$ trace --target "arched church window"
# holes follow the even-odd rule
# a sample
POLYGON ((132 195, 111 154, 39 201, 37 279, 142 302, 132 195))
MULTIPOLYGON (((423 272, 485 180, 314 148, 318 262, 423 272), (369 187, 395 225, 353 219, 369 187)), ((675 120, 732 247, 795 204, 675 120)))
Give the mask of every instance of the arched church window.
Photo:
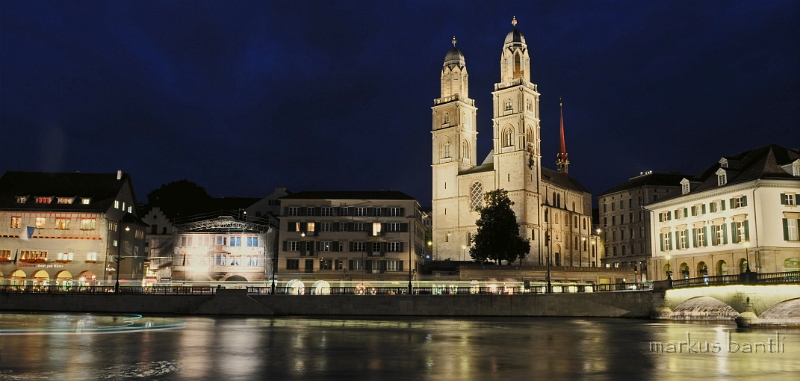
POLYGON ((503 131, 503 146, 505 147, 509 147, 513 146, 513 130, 509 128, 503 131))
POLYGON ((469 145, 466 140, 462 142, 462 158, 467 159, 471 158, 470 157, 469 152, 469 145))
POLYGON ((448 141, 446 141, 443 146, 443 152, 442 157, 445 158, 449 158, 450 156, 450 142, 448 141))
POLYGON ((532 111, 532 102, 531 100, 527 100, 526 105, 526 107, 527 111, 532 111))
POLYGON ((515 78, 519 77, 521 73, 521 59, 519 53, 517 53, 516 55, 515 53, 514 64, 514 70, 515 78))
POLYGON ((478 210, 483 204, 483 193, 482 184, 479 182, 475 182, 471 187, 471 206, 473 210, 478 210))
POLYGON ((552 204, 555 206, 557 206, 557 197, 556 192, 553 192, 552 204))
POLYGON ((549 211, 547 210, 545 210, 544 215, 544 222, 548 222, 549 211))
POLYGON ((511 99, 507 99, 505 102, 505 105, 504 110, 507 111, 511 111, 512 109, 512 103, 511 99))
POLYGON ((443 124, 445 124, 446 125, 450 123, 450 120, 449 113, 445 113, 443 117, 443 124))

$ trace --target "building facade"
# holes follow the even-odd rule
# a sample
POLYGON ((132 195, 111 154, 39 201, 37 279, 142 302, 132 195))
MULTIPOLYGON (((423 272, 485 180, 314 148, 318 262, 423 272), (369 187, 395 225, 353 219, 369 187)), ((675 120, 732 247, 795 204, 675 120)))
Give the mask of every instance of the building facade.
POLYGON ((6 284, 39 286, 58 285, 94 285, 113 284, 118 278, 124 282, 137 282, 142 279, 145 256, 144 237, 146 225, 139 219, 135 194, 130 176, 121 172, 108 174, 13 172, 5 172, 0 182, 0 277, 6 284), (116 264, 121 258, 121 268, 116 264))
POLYGON ((600 231, 603 238, 605 255, 602 259, 603 266, 614 267, 631 268, 636 274, 637 281, 647 281, 647 264, 652 256, 650 227, 650 215, 643 207, 680 192, 680 180, 692 177, 678 173, 655 173, 648 171, 632 177, 627 181, 612 188, 600 194, 597 198, 599 207, 600 231))
POLYGON ((772 144, 738 154, 724 157, 693 180, 687 178, 680 181, 680 193, 647 206, 652 220, 652 263, 650 276, 658 280, 666 279, 669 273, 675 279, 720 275, 731 275, 750 271, 767 273, 800 270, 800 231, 800 212, 796 200, 800 192, 800 151, 772 144))
POLYGON ((269 225, 252 223, 229 216, 199 220, 175 225, 174 242, 174 252, 171 263, 172 282, 261 282, 270 279, 274 254, 274 238, 277 232, 269 225))
POLYGON ((482 205, 484 192, 499 189, 506 190, 517 218, 521 237, 530 239, 532 249, 524 260, 526 264, 544 265, 550 256, 552 264, 567 266, 598 266, 598 258, 590 253, 592 195, 577 181, 568 175, 568 161, 563 136, 563 113, 561 128, 561 150, 558 155, 557 172, 541 166, 539 95, 538 86, 530 81, 530 59, 527 44, 513 19, 514 29, 506 36, 501 53, 500 82, 495 84, 493 95, 493 149, 482 163, 478 161, 476 148, 477 142, 476 109, 474 100, 469 98, 467 69, 464 56, 455 45, 446 54, 441 75, 441 93, 432 106, 432 235, 433 257, 438 260, 467 258, 472 236, 477 232, 478 207, 482 205))
POLYGON ((338 191, 334 192, 298 192, 281 198, 280 238, 277 272, 279 281, 313 282, 318 280, 331 281, 407 281, 414 276, 423 251, 425 231, 418 203, 413 197, 397 191, 338 191))

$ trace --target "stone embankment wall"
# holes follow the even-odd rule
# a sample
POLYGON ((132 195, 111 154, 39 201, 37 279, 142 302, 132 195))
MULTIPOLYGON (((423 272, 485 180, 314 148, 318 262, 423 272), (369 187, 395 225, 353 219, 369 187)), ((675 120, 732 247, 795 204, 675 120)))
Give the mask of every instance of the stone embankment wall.
POLYGON ((522 295, 378 296, 339 295, 327 296, 257 295, 247 296, 244 290, 222 290, 216 295, 142 295, 124 294, 120 295, 0 294, 0 311, 44 311, 159 314, 245 315, 372 316, 450 316, 587 317, 649 317, 653 304, 653 294, 649 292, 622 292, 522 295))

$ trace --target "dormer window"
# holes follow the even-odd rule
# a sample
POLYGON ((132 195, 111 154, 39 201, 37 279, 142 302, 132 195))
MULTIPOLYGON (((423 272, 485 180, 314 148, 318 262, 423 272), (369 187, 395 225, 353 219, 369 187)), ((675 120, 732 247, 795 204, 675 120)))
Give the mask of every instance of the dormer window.
POLYGON ((91 200, 90 198, 82 198, 81 201, 82 204, 85 205, 89 205, 91 200))
POLYGON ((683 178, 680 183, 681 184, 682 194, 683 195, 685 195, 689 193, 690 191, 690 183, 688 179, 684 178, 683 178))
POLYGON ((39 204, 50 204, 52 201, 53 197, 36 197, 36 203, 39 204))
POLYGON ((20 204, 25 204, 23 203, 27 202, 28 196, 17 196, 16 198, 16 202, 20 204))
POLYGON ((716 174, 718 178, 718 186, 722 186, 727 184, 727 174, 725 170, 721 168, 716 172, 716 174))
POLYGON ((74 198, 72 197, 58 197, 57 199, 57 203, 60 204, 72 204, 74 200, 74 198))
POLYGON ((720 159, 719 163, 721 168, 728 168, 728 160, 724 157, 720 159))

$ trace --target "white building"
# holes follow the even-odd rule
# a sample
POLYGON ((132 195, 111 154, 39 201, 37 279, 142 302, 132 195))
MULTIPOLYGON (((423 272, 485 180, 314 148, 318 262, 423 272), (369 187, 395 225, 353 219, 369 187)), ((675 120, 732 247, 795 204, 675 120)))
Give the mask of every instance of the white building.
POLYGON ((800 191, 800 151, 775 145, 769 145, 720 159, 696 178, 685 178, 680 181, 681 191, 673 197, 661 200, 647 207, 651 214, 652 226, 652 263, 650 276, 657 280, 667 279, 666 271, 672 271, 673 279, 742 273, 749 267, 752 271, 768 273, 798 270, 800 259, 800 242, 798 229, 800 214, 797 202, 800 191))
POLYGON ((476 109, 474 100, 469 98, 467 69, 463 53, 455 46, 446 54, 441 75, 441 92, 432 109, 432 225, 433 258, 439 260, 464 258, 471 244, 471 236, 477 232, 476 222, 479 217, 476 207, 482 205, 484 192, 499 189, 507 191, 517 218, 521 237, 530 239, 531 251, 524 260, 526 264, 546 264, 548 255, 556 266, 598 266, 598 260, 591 248, 591 194, 577 181, 568 175, 568 160, 564 142, 563 115, 561 126, 561 150, 557 159, 558 172, 541 166, 539 94, 537 85, 531 82, 530 57, 524 36, 517 28, 513 19, 514 28, 505 38, 500 57, 500 82, 495 84, 493 95, 493 149, 482 163, 477 159, 477 142, 476 109))

